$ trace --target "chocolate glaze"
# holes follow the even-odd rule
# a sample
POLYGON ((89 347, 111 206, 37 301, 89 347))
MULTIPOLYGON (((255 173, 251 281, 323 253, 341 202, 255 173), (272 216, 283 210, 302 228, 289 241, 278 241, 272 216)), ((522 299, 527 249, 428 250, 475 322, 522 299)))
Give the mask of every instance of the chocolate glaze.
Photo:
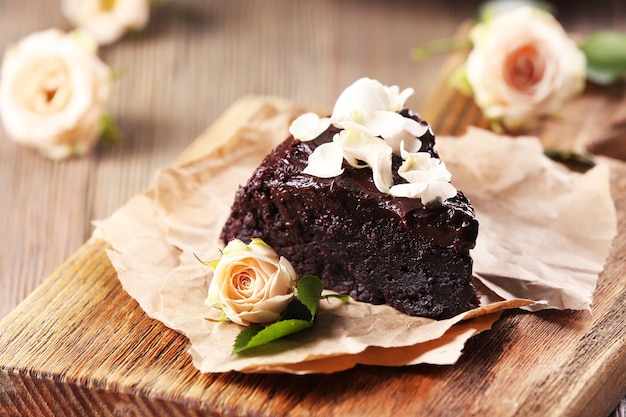
MULTIPOLYGON (((324 179, 302 173, 310 155, 317 146, 331 140, 337 130, 332 127, 313 141, 302 142, 290 137, 271 152, 252 175, 247 184, 239 189, 221 236, 225 242, 235 237, 246 241, 253 237, 260 237, 291 262, 300 274, 315 274, 323 280, 326 288, 351 295, 355 299, 376 304, 386 303, 408 314, 439 318, 449 317, 477 306, 478 300, 471 282, 472 261, 468 251, 475 246, 478 227, 470 202, 461 192, 440 204, 425 206, 420 199, 394 197, 380 192, 374 185, 370 169, 355 169, 344 162, 344 173, 338 177, 324 179)), ((437 157, 434 135, 430 129, 421 138, 421 150, 437 157)), ((425 124, 418 114, 403 109, 403 114, 425 124)), ((395 174, 402 161, 400 157, 393 156, 393 170, 395 174)), ((405 182, 402 178, 394 174, 395 183, 405 182)))

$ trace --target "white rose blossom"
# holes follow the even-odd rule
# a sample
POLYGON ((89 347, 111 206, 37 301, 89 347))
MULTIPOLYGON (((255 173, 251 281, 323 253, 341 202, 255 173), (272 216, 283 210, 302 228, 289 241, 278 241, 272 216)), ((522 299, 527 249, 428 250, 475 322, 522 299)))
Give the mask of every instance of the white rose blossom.
POLYGON ((515 130, 526 124, 533 125, 541 115, 548 115, 557 111, 564 101, 582 91, 585 84, 585 74, 586 60, 584 55, 555 19, 547 12, 532 7, 524 7, 496 15, 493 19, 476 25, 469 34, 474 47, 468 57, 465 68, 467 79, 473 91, 475 101, 489 120, 499 122, 505 127, 515 130))
POLYGON ((16 142, 36 149, 49 158, 60 159, 75 155, 81 155, 93 148, 103 130, 103 120, 110 95, 111 79, 109 68, 96 56, 97 46, 88 35, 77 32, 67 34, 55 29, 33 33, 7 49, 5 53, 0 74, 0 115, 7 135, 16 142))
POLYGON ((248 246, 238 239, 231 240, 224 249, 220 259, 210 264, 214 270, 206 301, 207 306, 220 308, 229 320, 237 324, 245 326, 255 323, 271 323, 280 319, 282 314, 294 296, 293 292, 298 279, 297 274, 291 264, 283 257, 279 257, 274 250, 261 239, 253 238, 248 246))
POLYGON ((62 0, 61 7, 64 16, 73 24, 91 34, 100 45, 109 44, 119 39, 129 30, 141 30, 148 24, 150 9, 150 0, 62 0))
POLYGON ((313 113, 303 114, 292 123, 289 130, 294 137, 302 141, 310 141, 317 137, 331 126, 340 129, 340 133, 334 134, 333 141, 319 145, 310 156, 303 173, 323 178, 329 178, 343 174, 343 161, 356 168, 371 168, 375 185, 379 191, 398 197, 421 198, 424 204, 444 200, 456 195, 456 190, 449 184, 450 174, 441 162, 427 153, 420 153, 419 157, 414 156, 422 146, 419 138, 428 132, 428 126, 400 114, 405 102, 413 93, 412 89, 399 90, 397 86, 386 86, 375 80, 367 78, 361 78, 345 89, 338 97, 330 117, 321 118, 313 113), (398 174, 410 183, 393 185, 392 157, 394 153, 406 160, 398 174), (425 156, 430 160, 418 164, 414 161, 417 157, 421 161, 425 156))

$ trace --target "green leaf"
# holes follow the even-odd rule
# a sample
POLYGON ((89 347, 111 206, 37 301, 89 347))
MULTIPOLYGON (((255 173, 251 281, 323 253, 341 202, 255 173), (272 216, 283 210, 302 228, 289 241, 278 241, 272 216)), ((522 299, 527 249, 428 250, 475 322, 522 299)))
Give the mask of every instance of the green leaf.
POLYGON ((301 277, 297 285, 297 296, 300 302, 306 306, 311 313, 312 320, 314 320, 316 314, 323 289, 323 282, 318 277, 311 275, 306 275, 301 277))
POLYGON ((314 317, 309 308, 298 299, 294 297, 288 305, 283 314, 283 319, 297 319, 302 320, 313 321, 314 317))
POLYGON ((102 129, 101 137, 103 141, 111 143, 118 143, 121 139, 121 134, 115 122, 110 114, 102 114, 100 121, 102 129))
POLYGON ((234 343, 232 353, 237 353, 247 348, 249 343, 258 333, 265 328, 261 325, 257 324, 253 324, 244 328, 237 336, 234 343))
POLYGON ((456 37, 439 39, 412 49, 410 53, 411 59, 416 62, 421 62, 435 55, 462 49, 469 49, 472 45, 471 41, 467 35, 462 37, 456 37))
POLYGON ((550 148, 544 150, 544 154, 551 159, 568 167, 570 170, 583 173, 594 167, 595 163, 591 155, 587 154, 583 154, 568 150, 563 150, 550 148))
POLYGON ((345 303, 348 303, 350 299, 350 296, 345 294, 328 294, 321 297, 321 299, 323 299, 327 300, 331 298, 335 298, 345 303))
POLYGON ((201 259, 199 257, 196 253, 193 253, 194 257, 201 263, 206 266, 210 266, 213 270, 215 270, 219 262, 219 258, 218 260, 208 261, 204 261, 201 259))
POLYGON ((626 72, 626 34, 621 32, 608 30, 594 33, 583 40, 580 47, 587 59, 587 78, 591 81, 602 85, 606 85, 614 82, 621 78, 626 72))
POLYGON ((467 73, 464 65, 460 67, 454 72, 449 80, 449 84, 456 89, 465 95, 469 97, 473 97, 473 90, 472 86, 467 77, 467 73))
POLYGON ((261 346, 273 341, 313 326, 313 322, 307 320, 289 319, 279 321, 264 327, 260 325, 256 324, 251 325, 245 328, 240 332, 235 341, 232 352, 234 354, 239 353, 245 350, 261 346))

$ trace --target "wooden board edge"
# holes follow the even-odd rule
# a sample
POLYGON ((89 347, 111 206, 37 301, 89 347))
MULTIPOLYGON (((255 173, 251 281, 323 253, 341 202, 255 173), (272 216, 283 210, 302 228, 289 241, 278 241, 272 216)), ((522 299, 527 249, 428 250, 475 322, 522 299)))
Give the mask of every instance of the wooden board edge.
POLYGON ((220 117, 216 120, 175 159, 174 163, 179 166, 189 165, 214 153, 227 150, 229 142, 247 122, 262 119, 276 114, 300 111, 304 112, 306 108, 287 99, 278 97, 250 95, 240 98, 225 110, 220 117))

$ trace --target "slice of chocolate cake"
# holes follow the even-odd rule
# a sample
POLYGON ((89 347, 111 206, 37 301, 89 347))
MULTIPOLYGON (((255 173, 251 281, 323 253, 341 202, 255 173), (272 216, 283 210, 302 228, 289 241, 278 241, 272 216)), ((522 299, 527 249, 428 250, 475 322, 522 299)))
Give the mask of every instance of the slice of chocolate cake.
MULTIPOLYGON (((340 142, 341 123, 333 123, 332 118, 325 131, 312 140, 304 141, 290 137, 270 153, 252 175, 247 184, 238 190, 229 218, 223 228, 221 237, 226 242, 233 238, 245 240, 260 237, 280 254, 288 259, 300 274, 312 274, 321 277, 327 289, 350 295, 356 300, 378 304, 385 303, 407 314, 438 318, 446 318, 478 306, 478 298, 471 282, 472 262, 469 251, 474 247, 479 227, 468 199, 460 191, 448 198, 431 198, 424 204, 425 194, 414 198, 393 196, 386 187, 376 183, 372 171, 378 166, 376 162, 368 164, 375 168, 363 168, 364 162, 345 153, 340 174, 325 178, 305 173, 310 163, 310 157, 320 145, 340 142)), ((418 142, 420 146, 417 154, 440 162, 434 147, 435 137, 418 115, 404 110, 397 113, 426 127, 418 142)), ((408 184, 404 176, 400 176, 407 158, 390 154, 393 184, 408 184)))

